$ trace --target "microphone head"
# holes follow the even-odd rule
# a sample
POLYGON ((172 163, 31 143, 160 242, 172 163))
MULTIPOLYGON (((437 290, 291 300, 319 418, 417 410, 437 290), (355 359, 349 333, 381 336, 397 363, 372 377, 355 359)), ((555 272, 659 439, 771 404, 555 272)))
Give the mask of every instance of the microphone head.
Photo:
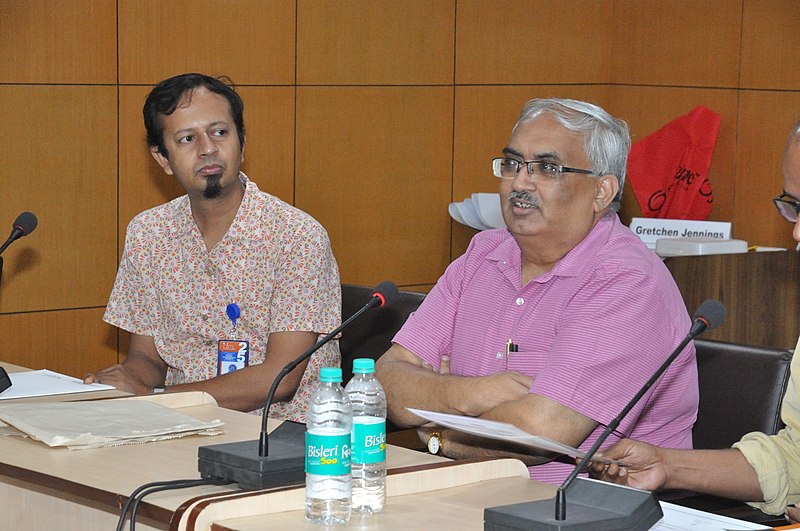
POLYGON ((29 234, 35 230, 38 224, 38 220, 35 214, 27 211, 20 214, 13 223, 13 228, 22 232, 18 237, 23 237, 29 234))
POLYGON ((693 316, 693 320, 699 319, 705 322, 708 330, 712 330, 720 326, 725 319, 726 315, 726 310, 723 304, 717 300, 710 299, 703 302, 699 307, 693 316))
POLYGON ((399 291, 396 285, 390 281, 382 281, 375 289, 373 296, 381 300, 379 307, 384 307, 393 303, 399 297, 399 291))

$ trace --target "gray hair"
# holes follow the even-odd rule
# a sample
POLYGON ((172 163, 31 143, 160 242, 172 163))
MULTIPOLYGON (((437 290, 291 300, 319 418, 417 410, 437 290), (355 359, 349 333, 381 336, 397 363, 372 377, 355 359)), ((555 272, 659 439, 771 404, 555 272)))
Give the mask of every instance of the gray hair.
POLYGON ((584 151, 592 166, 592 171, 598 175, 615 175, 619 184, 619 189, 610 206, 615 213, 620 207, 626 173, 627 159, 631 143, 627 122, 612 116, 603 109, 590 103, 568 99, 552 99, 532 99, 525 104, 518 120, 513 129, 512 134, 521 123, 529 121, 546 112, 550 113, 556 121, 569 130, 584 135, 584 151))

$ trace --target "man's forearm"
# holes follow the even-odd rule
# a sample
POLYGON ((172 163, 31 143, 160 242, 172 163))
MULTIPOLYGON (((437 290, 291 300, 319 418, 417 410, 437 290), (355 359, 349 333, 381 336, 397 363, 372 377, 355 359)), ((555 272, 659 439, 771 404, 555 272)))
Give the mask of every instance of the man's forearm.
MULTIPOLYGON (((201 391, 206 392, 213 396, 219 406, 245 412, 255 411, 264 407, 268 392, 280 369, 268 361, 209 379, 172 386, 169 390, 178 392, 189 391, 201 391)), ((282 380, 273 399, 273 403, 291 401, 296 392, 305 369, 305 364, 301 364, 282 380)))
POLYGON ((666 488, 687 490, 747 501, 763 501, 763 496, 756 472, 744 457, 740 451, 735 449, 715 450, 686 450, 661 449, 667 477, 666 488))
POLYGON ((410 407, 448 413, 463 414, 460 410, 453 408, 450 395, 458 393, 457 389, 460 383, 456 380, 465 380, 465 378, 440 375, 431 371, 403 362, 394 362, 389 366, 384 367, 379 376, 380 380, 386 391, 389 414, 393 421, 400 426, 408 427, 421 425, 427 421, 408 412, 405 408, 410 407))
POLYGON ((162 369, 145 355, 134 352, 129 352, 126 357, 122 365, 128 372, 145 385, 149 387, 154 387, 163 385, 166 377, 166 371, 162 369))
POLYGON ((478 416, 501 403, 519 399, 527 394, 531 384, 531 378, 523 374, 512 372, 497 373, 485 376, 454 376, 450 374, 450 356, 442 356, 439 368, 435 369, 414 354, 399 345, 395 345, 379 359, 376 368, 377 377, 386 391, 390 417, 397 424, 403 426, 418 426, 424 421, 404 410, 409 407, 470 416, 478 416))

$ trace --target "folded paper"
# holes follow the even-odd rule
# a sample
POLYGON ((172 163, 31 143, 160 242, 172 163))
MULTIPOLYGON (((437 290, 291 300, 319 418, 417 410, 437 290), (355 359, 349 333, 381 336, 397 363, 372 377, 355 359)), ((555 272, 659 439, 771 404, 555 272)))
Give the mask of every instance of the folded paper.
POLYGON ((72 449, 87 449, 140 443, 181 437, 195 434, 212 436, 223 432, 219 429, 223 424, 221 420, 202 421, 159 404, 147 401, 119 399, 81 402, 45 402, 6 404, 0 406, 0 420, 32 438, 53 447, 63 446, 72 449))

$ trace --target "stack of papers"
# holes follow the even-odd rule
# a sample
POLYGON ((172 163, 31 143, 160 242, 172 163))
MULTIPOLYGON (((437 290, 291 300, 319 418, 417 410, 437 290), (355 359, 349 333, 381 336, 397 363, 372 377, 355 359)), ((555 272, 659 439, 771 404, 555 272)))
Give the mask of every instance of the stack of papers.
POLYGON ((0 405, 0 420, 8 425, 3 427, 2 435, 25 435, 53 447, 62 446, 74 450, 142 443, 194 435, 216 435, 223 432, 219 429, 224 423, 220 420, 202 421, 159 404, 143 400, 118 399, 86 402, 50 402, 20 403, 0 405))
POLYGON ((465 199, 461 202, 456 202, 450 203, 448 210, 451 217, 458 222, 480 231, 490 229, 502 228, 506 226, 502 216, 500 200, 499 194, 485 193, 473 193, 471 197, 465 199))
POLYGON ((40 370, 8 373, 13 386, 0 393, 0 400, 77 393, 114 389, 113 386, 98 383, 84 384, 82 380, 45 369, 40 370))

